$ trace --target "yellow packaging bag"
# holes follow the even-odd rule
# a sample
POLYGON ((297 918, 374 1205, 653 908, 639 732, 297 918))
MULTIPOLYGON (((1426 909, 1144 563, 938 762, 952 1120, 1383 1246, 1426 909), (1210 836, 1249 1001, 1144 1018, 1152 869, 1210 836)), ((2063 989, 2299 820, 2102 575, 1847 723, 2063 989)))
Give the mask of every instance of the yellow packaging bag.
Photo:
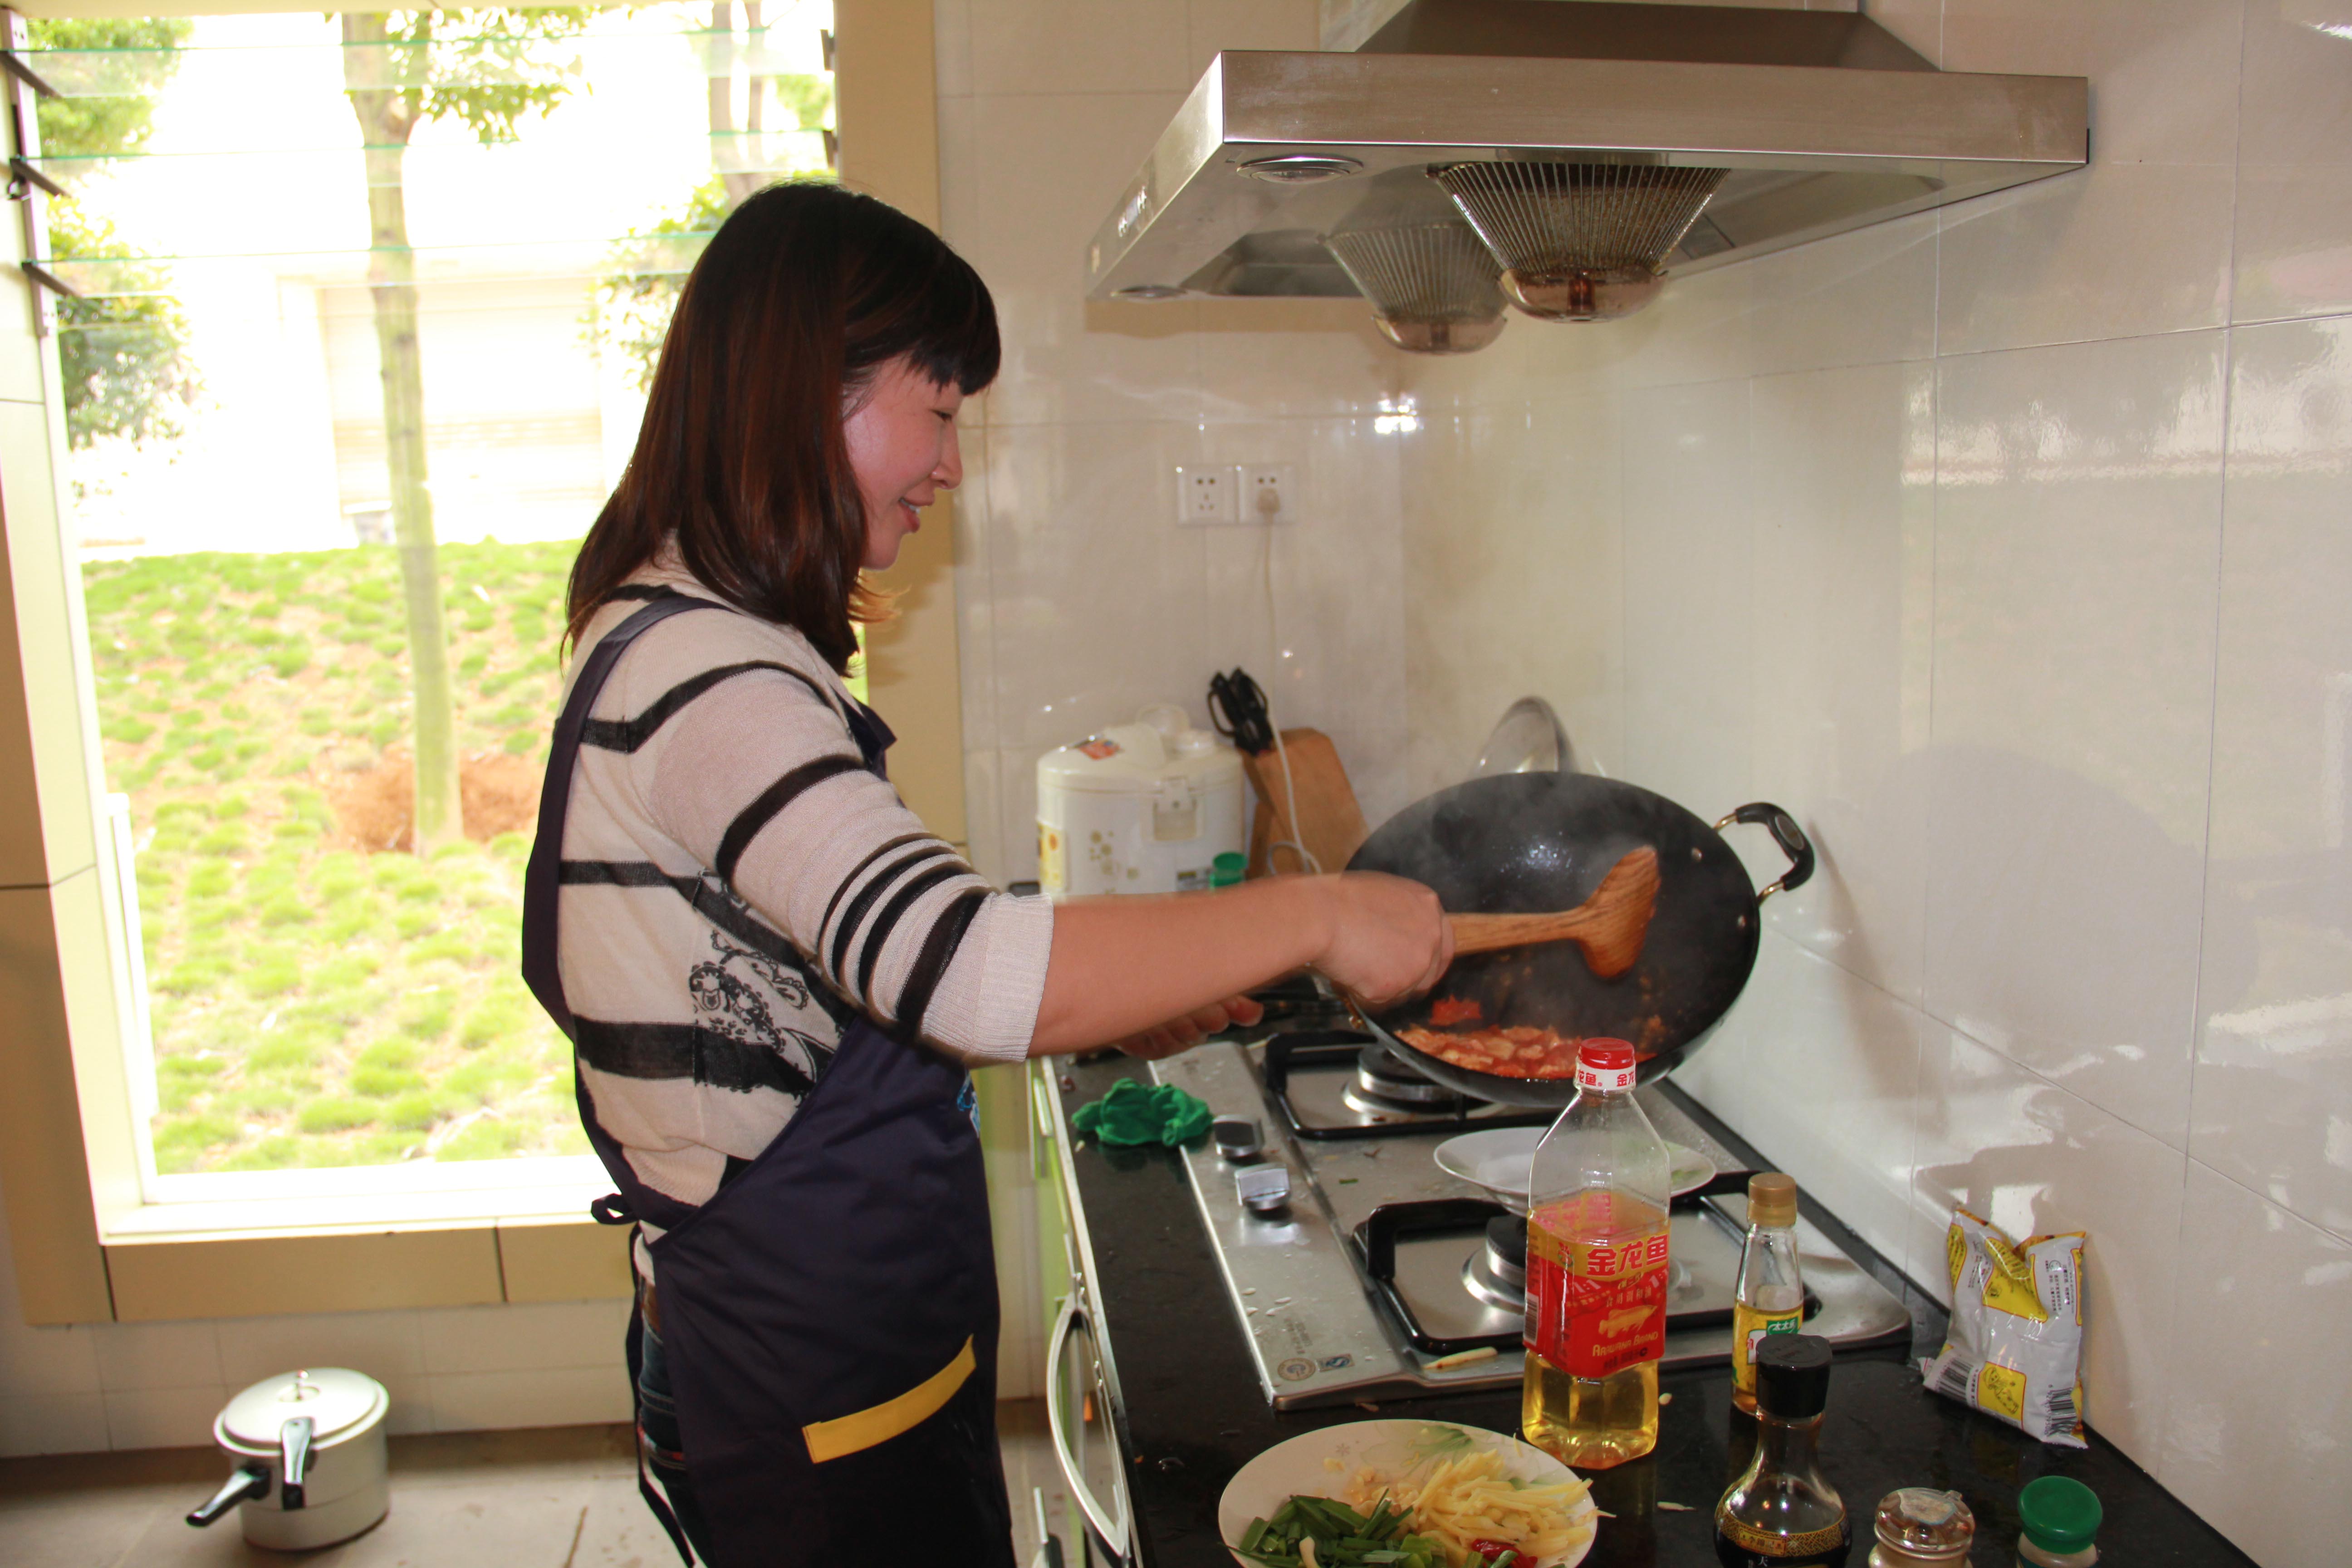
POLYGON ((1947 1341, 1940 1353, 1920 1363, 1928 1387, 2009 1422, 2048 1444, 2084 1447, 2081 1380, 2083 1232, 2032 1237, 2020 1247, 1985 1220, 1956 1208, 1947 1239, 1953 1301, 1947 1341))

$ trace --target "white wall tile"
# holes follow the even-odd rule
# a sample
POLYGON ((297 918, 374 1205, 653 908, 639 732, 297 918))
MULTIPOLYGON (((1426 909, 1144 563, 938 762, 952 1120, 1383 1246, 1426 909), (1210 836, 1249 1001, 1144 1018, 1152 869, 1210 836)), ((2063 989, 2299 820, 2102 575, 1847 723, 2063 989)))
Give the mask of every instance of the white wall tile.
POLYGON ((2215 66, 2238 55, 2242 0, 2086 0, 2057 8, 2024 0, 1948 0, 1943 19, 1944 69, 2086 76, 2092 83, 2091 168, 1943 210, 1940 351, 1947 353, 2203 327, 2225 320, 2235 178, 2238 93, 2234 72, 2215 66))
POLYGON ((301 1367, 338 1366, 361 1372, 385 1383, 421 1373, 425 1369, 416 1311, 396 1310, 222 1320, 216 1325, 222 1380, 236 1390, 301 1367))
POLYGON ((1310 0, 1187 0, 1188 68, 1192 79, 1197 79, 1217 53, 1225 50, 1313 50, 1319 47, 1317 4, 1310 0))
POLYGON ((1918 1144, 1906 1272, 1948 1301, 1950 1279, 1943 1265, 1946 1229, 1956 1205, 1989 1220, 2020 1241, 2035 1235, 2086 1231, 2084 1383, 2088 1423, 2146 1469, 2158 1466, 2173 1409, 2169 1394, 2178 1373, 2173 1289, 2185 1262, 2179 1252, 2185 1155, 1953 1030, 1930 1027, 1922 1054, 1918 1144))
POLYGON ((2352 228, 2343 216, 2352 209, 2352 0, 2247 0, 2244 25, 2244 68, 2235 234, 2234 318, 2242 321, 2352 310, 2352 228))
POLYGON ((1752 770, 1754 607, 1751 519, 1756 489, 1749 464, 1749 386, 1744 380, 1635 390, 1624 401, 1623 538, 1626 755, 1618 775, 1672 797, 1710 821, 1755 795, 1752 770))
POLYGON ((0 1457, 106 1451, 108 1446, 105 1396, 96 1391, 69 1393, 7 1393, 0 1398, 0 1457))
POLYGON ((230 1391, 218 1383, 181 1387, 112 1390, 104 1394, 108 1447, 117 1451, 204 1447, 212 1443, 212 1425, 226 1403, 230 1391))
POLYGON ((976 92, 1049 96, 1086 92, 1181 91, 1189 88, 1187 18, 1183 5, 1155 0, 970 0, 971 69, 976 92))
POLYGON ((211 1321, 102 1325, 94 1331, 101 1387, 110 1392, 218 1385, 226 1380, 215 1325, 211 1321))
POLYGON ((1936 351, 1938 220, 1931 212, 1860 229, 1738 265, 1748 284, 1751 366, 1758 374, 1932 357, 1936 351))
MULTIPOLYGON (((1405 801, 1365 799, 1365 776, 1394 756, 1404 728, 1402 520, 1397 499, 1395 438, 1378 435, 1370 420, 1284 420, 1206 427, 1202 436, 1204 461, 1287 464, 1298 480, 1287 521, 1202 530, 1205 574, 1201 612, 1204 651, 1213 669, 1247 668, 1265 690, 1283 728, 1310 727, 1330 735, 1370 820, 1376 822, 1405 801)), ((1202 692, 1187 697, 1199 724, 1208 722, 1202 692)))
POLYGON ((1816 847, 1817 869, 1811 882, 1766 904, 1767 926, 1916 1006, 1922 992, 1926 779, 1933 608, 1933 369, 1926 364, 1885 364, 1759 378, 1753 384, 1753 788, 1797 815, 1816 847))
POLYGON ((1938 392, 1936 633, 1925 979, 1928 1011, 2175 1146, 2186 1143, 2190 1033, 2200 913, 2221 489, 2221 335, 2194 334, 1944 359, 1938 392))
MULTIPOLYGON (((1174 517, 1175 468, 1200 459, 1201 436, 1193 426, 1166 424, 1064 424, 1024 430, 1020 439, 992 438, 989 449, 997 740, 1044 748, 1074 742, 1109 724, 1129 722, 1144 704, 1166 700, 1198 707, 1210 671, 1202 619, 1206 530, 1179 527, 1174 517)), ((1016 782, 1007 773, 1008 805, 1019 796, 1016 782)))
POLYGON ((525 1370, 621 1367, 624 1362, 624 1337, 631 1303, 623 1300, 425 1310, 419 1314, 419 1331, 427 1374, 501 1373, 525 1370))
POLYGON ((57 1396, 97 1394, 100 1387, 93 1329, 80 1326, 33 1327, 26 1324, 13 1293, 13 1276, 5 1248, 0 1247, 0 1270, 12 1289, 0 1301, 0 1405, 16 1396, 57 1396))
POLYGON ((982 96, 974 100, 971 164, 961 178, 970 190, 968 234, 960 220, 955 242, 988 283, 996 300, 1004 349, 1003 368, 987 400, 991 427, 1053 422, 1197 417, 1200 404, 1196 307, 1189 303, 1087 302, 1082 298, 1085 248, 1181 100, 1178 92, 1069 92, 1035 96, 998 96, 994 80, 982 71, 982 96))
POLYGON ((1507 706, 1522 696, 1538 696, 1552 706, 1586 765, 1622 777, 1625 767, 1619 404, 1606 394, 1588 394, 1540 403, 1501 404, 1475 412, 1426 412, 1399 443, 1405 552, 1409 796, 1415 798, 1465 777, 1507 706))
POLYGON ((1362 300, 1203 300, 1197 305, 1203 419, 1226 423, 1305 416, 1378 414, 1391 402, 1405 374, 1404 356, 1378 333, 1369 307, 1362 300))
POLYGON ((2222 558, 2211 818, 2211 873, 2207 882, 2190 1152, 2225 1175, 2341 1237, 2352 1237, 2352 424, 2347 424, 2345 387, 2352 384, 2352 321, 2337 320, 2241 329, 2232 334, 2231 434, 2222 558))
POLYGON ((2304 1223, 2195 1161, 2187 1171, 2171 1374, 2177 1381, 2168 1436, 2155 1471, 2164 1484, 2267 1568, 2332 1568, 2343 1561, 2345 1541, 2352 1532, 2352 1490, 2344 1487, 2343 1419, 2352 1402, 2352 1358, 2340 1353, 2346 1325, 2352 1322, 2352 1244, 2304 1223))
POLYGON ((626 1422, 632 1418, 633 1405, 626 1373, 616 1357, 612 1366, 431 1374, 425 1381, 436 1430, 449 1432, 626 1422))
POLYGON ((1801 947, 1768 932, 1746 990, 1710 1040, 1675 1071, 1674 1078, 1888 1258, 1901 1261, 1911 1232, 1909 1187, 1914 1163, 1922 1033, 1932 1026, 1916 1010, 1801 947))
POLYGON ((933 0, 936 90, 940 100, 969 97, 972 89, 972 0, 933 0))

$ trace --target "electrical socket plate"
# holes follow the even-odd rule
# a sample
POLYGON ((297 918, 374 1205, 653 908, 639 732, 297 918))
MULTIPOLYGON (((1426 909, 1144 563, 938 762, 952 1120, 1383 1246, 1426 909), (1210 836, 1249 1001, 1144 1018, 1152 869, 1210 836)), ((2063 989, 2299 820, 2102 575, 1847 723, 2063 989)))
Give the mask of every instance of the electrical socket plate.
POLYGON ((1244 465, 1240 471, 1239 504, 1240 521, 1245 523, 1275 523, 1297 521, 1299 514, 1299 493, 1294 467, 1289 464, 1244 465))
POLYGON ((1187 527, 1231 524, 1242 521, 1238 502, 1242 470, 1233 466, 1189 465, 1176 467, 1177 522, 1187 527))

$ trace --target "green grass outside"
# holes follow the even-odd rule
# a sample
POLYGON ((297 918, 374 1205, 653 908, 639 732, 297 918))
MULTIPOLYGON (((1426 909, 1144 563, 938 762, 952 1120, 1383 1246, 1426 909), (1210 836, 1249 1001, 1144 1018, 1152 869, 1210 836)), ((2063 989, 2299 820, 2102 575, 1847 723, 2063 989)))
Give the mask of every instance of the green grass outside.
MULTIPOLYGON (((212 552, 86 563, 83 570, 108 787, 130 795, 157 1059, 156 1158, 165 1173, 586 1152, 572 1101, 569 1048, 517 978, 520 894, 528 827, 426 857, 355 846, 333 802, 409 739, 408 659, 395 552, 362 549, 271 555, 212 552)), ((562 587, 577 542, 442 546, 440 551, 463 753, 537 777, 558 692, 562 587)))

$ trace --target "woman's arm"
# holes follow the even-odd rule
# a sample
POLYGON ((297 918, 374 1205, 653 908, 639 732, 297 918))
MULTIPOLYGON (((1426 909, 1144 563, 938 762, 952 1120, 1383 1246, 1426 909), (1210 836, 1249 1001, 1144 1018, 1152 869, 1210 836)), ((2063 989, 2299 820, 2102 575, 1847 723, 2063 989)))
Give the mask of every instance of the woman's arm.
POLYGON ((1056 906, 1050 961, 1029 1054, 1038 1056, 1080 1051, 1136 1037, 1170 1048, 1218 1026, 1213 1014, 1250 1023, 1238 994, 1301 968, 1313 967, 1367 1003, 1382 1004, 1433 985, 1452 957, 1451 935, 1434 893, 1420 884, 1378 874, 1271 878, 1217 893, 1150 897, 1121 896, 1076 900, 1056 906))

